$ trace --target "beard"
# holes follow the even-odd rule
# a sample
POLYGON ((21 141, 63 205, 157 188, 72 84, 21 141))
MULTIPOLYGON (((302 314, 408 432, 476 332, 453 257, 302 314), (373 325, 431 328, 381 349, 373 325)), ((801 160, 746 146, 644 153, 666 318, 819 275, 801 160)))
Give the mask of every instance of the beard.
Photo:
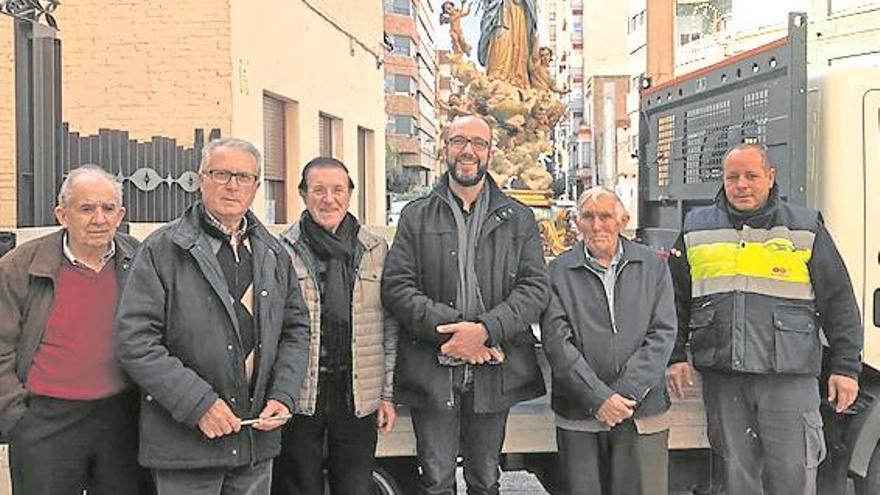
POLYGON ((465 155, 464 157, 461 156, 451 159, 447 156, 447 165, 452 179, 460 185, 466 187, 471 187, 480 183, 483 179, 487 172, 488 167, 487 162, 480 159, 474 156, 465 155), (463 157, 469 161, 473 160, 478 162, 477 170, 472 174, 465 174, 460 171, 458 167, 458 163, 463 157))

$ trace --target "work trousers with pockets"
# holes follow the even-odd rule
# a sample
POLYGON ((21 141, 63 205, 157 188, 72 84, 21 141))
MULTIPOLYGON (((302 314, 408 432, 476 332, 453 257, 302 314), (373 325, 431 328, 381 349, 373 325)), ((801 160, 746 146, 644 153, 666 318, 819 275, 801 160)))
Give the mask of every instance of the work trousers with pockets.
POLYGON ((819 404, 818 382, 815 377, 807 375, 772 375, 738 374, 707 371, 702 373, 703 395, 706 408, 709 441, 713 449, 725 460, 727 495, 815 495, 817 469, 826 454, 819 404))

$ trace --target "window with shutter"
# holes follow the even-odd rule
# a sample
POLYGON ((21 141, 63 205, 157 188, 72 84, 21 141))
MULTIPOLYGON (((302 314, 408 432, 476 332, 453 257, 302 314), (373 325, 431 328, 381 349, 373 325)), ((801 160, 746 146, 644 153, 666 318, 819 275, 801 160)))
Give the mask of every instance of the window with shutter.
POLYGON ((333 119, 330 115, 323 114, 319 114, 319 147, 321 156, 333 157, 333 119))
POLYGON ((263 95, 263 106, 264 139, 263 148, 263 180, 265 193, 266 219, 267 223, 286 223, 286 190, 285 186, 286 174, 286 149, 285 104, 283 100, 267 95, 263 95))

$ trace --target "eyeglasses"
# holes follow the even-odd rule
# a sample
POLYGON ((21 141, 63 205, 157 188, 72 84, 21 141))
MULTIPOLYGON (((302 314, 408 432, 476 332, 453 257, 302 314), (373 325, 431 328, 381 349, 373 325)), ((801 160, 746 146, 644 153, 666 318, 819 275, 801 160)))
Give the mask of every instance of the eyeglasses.
POLYGON ((219 185, 227 185, 234 177, 239 186, 253 186, 258 180, 258 175, 246 172, 233 172, 225 170, 211 170, 203 172, 203 174, 208 176, 213 182, 219 185))
POLYGON ((471 145, 474 151, 482 152, 489 149, 490 143, 482 138, 469 138, 462 136, 455 136, 448 139, 447 143, 450 148, 454 150, 463 150, 469 142, 471 145))

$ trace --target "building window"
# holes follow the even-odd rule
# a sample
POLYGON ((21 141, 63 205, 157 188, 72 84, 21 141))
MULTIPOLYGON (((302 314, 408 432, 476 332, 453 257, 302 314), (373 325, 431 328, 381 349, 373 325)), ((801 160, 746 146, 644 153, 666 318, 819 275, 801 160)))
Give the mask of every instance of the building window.
POLYGON ((386 94, 409 95, 413 95, 415 92, 415 81, 409 76, 397 74, 386 74, 385 79, 385 88, 386 94))
POLYGON ((876 1, 866 0, 829 0, 830 4, 829 9, 830 13, 835 13, 840 11, 854 9, 857 7, 863 6, 869 4, 877 3, 876 1))
POLYGON ((683 46, 691 42, 699 40, 701 37, 701 33, 696 32, 694 33, 688 33, 680 34, 679 44, 683 46))
POLYGON ((411 0, 384 0, 384 8, 386 12, 401 15, 412 16, 414 17, 416 13, 412 6, 411 0))
POLYGON ((393 47, 392 52, 394 54, 408 56, 413 56, 413 43, 412 39, 406 36, 399 35, 393 34, 395 35, 391 35, 392 43, 393 47))
POLYGON ((396 135, 413 136, 415 132, 415 119, 411 116, 406 116, 392 115, 388 117, 386 131, 389 134, 396 135))
POLYGON ((285 102, 280 99, 264 94, 263 99, 264 149, 263 166, 263 180, 266 193, 265 194, 266 217, 267 223, 286 223, 286 192, 285 184, 287 167, 286 162, 286 153, 285 102))
POLYGON ((333 157, 335 156, 336 138, 334 127, 335 121, 338 119, 323 113, 319 113, 319 150, 321 156, 333 157))

